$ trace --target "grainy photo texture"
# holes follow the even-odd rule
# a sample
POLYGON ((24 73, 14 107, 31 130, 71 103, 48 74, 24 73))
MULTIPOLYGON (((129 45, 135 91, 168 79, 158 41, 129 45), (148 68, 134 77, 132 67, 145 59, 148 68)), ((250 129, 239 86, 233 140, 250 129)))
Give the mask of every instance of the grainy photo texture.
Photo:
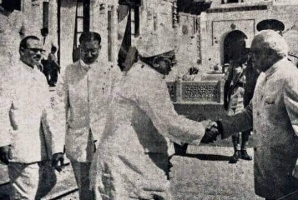
POLYGON ((59 199, 64 200, 260 200, 298 200, 298 4, 298 0, 0 0, 0 199, 7 200, 59 199))

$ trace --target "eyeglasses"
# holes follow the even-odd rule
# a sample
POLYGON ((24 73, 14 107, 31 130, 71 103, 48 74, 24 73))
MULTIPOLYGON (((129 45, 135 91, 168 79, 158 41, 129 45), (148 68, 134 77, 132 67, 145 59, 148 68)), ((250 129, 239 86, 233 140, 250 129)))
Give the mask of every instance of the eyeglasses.
POLYGON ((162 55, 161 58, 168 61, 170 64, 171 62, 172 67, 177 64, 177 59, 176 61, 175 53, 174 55, 172 54, 168 55, 162 55))

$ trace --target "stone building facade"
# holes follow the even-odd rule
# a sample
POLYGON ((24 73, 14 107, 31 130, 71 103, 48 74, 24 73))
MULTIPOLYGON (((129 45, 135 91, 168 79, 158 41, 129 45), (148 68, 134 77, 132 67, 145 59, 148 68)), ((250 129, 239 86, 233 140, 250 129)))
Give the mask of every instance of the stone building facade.
POLYGON ((202 69, 205 71, 209 71, 217 64, 223 65, 229 61, 225 57, 225 49, 226 51, 225 42, 231 33, 236 31, 241 32, 246 36, 246 48, 250 48, 251 43, 253 38, 258 32, 256 28, 257 24, 263 20, 270 19, 275 19, 281 21, 285 27, 285 31, 292 28, 297 22, 298 13, 296 12, 298 8, 298 1, 292 0, 214 0, 211 5, 211 8, 202 13, 199 17, 201 27, 200 28, 201 48, 197 51, 201 51, 202 59, 202 69))
MULTIPOLYGON (((170 80, 174 79, 178 76, 185 74, 190 67, 195 67, 199 68, 200 72, 207 72, 212 70, 215 65, 222 65, 227 62, 225 55, 225 40, 235 31, 243 33, 246 37, 246 47, 249 48, 253 38, 257 33, 256 25, 261 21, 267 19, 276 19, 285 24, 285 31, 292 28, 297 21, 298 0, 209 0, 201 1, 189 0, 185 1, 175 0, 80 0, 20 0, 20 8, 29 19, 33 26, 37 35, 40 36, 40 29, 46 26, 49 30, 49 36, 59 44, 59 52, 58 56, 62 69, 73 61, 73 51, 74 47, 78 47, 78 37, 82 31, 87 30, 99 32, 102 36, 102 46, 101 59, 105 59, 112 65, 117 65, 120 48, 124 40, 127 40, 127 29, 129 26, 129 45, 134 46, 137 38, 147 29, 157 31, 163 27, 165 27, 176 34, 176 43, 177 57, 179 65, 174 71, 170 80), (127 12, 120 16, 119 11, 124 8, 127 12), (181 9, 186 3, 187 1, 191 7, 181 9), (209 7, 203 8, 206 3, 209 7)), ((168 37, 160 32, 161 37, 168 37)))
POLYGON ((119 51, 124 39, 125 40, 129 40, 129 44, 134 47, 136 39, 139 36, 146 30, 152 30, 156 31, 164 26, 174 32, 173 12, 174 4, 174 0, 145 0, 141 1, 135 0, 99 0, 79 1, 79 9, 76 13, 77 2, 72 0, 60 0, 60 23, 60 61, 61 65, 64 66, 72 62, 72 55, 73 47, 78 45, 77 39, 82 31, 86 29, 86 23, 89 23, 87 30, 95 31, 101 34, 102 38, 101 58, 112 65, 117 65, 119 51), (84 12, 84 5, 88 2, 89 12, 84 12), (128 38, 126 34, 127 28, 129 28, 130 37, 128 38), (76 33, 78 37, 74 38, 75 27, 77 27, 76 33), (88 18, 87 22, 81 19, 83 18, 88 18), (76 19, 78 23, 74 23, 76 19))

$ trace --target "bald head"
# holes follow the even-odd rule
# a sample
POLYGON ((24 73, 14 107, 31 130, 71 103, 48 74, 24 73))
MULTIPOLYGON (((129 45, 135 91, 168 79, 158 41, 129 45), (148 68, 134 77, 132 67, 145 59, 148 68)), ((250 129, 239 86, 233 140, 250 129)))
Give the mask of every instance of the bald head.
POLYGON ((288 46, 284 38, 276 32, 272 30, 263 30, 265 31, 261 31, 258 35, 256 35, 252 42, 251 49, 253 66, 258 70, 261 71, 265 71, 270 68, 273 64, 287 56, 288 52, 288 46))

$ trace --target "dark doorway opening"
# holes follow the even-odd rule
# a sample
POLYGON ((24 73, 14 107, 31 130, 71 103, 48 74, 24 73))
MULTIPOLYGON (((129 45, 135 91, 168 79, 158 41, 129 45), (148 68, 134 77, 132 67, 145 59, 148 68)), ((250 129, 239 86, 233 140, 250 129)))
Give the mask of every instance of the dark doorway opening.
POLYGON ((246 42, 247 36, 242 32, 238 30, 236 30, 227 34, 224 41, 224 63, 229 63, 231 59, 232 60, 236 60, 244 63, 246 61, 247 51, 246 46, 246 42))

